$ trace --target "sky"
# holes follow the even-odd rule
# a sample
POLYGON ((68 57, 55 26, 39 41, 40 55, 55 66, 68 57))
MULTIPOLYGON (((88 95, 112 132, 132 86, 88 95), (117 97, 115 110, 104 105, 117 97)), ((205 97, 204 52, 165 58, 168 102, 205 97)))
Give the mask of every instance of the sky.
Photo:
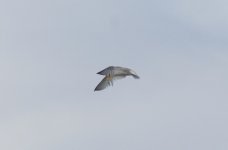
POLYGON ((46 0, 0 0, 0 7, 0 134, 0 149, 9 150, 111 150, 184 150, 228 150, 228 145, 228 68, 228 1, 224 0, 213 1, 209 0, 139 0, 46 0), (115 82, 114 86, 95 93, 94 89, 103 77, 95 73, 111 65, 127 67, 134 69, 140 77, 139 81, 129 77, 123 80, 115 82))

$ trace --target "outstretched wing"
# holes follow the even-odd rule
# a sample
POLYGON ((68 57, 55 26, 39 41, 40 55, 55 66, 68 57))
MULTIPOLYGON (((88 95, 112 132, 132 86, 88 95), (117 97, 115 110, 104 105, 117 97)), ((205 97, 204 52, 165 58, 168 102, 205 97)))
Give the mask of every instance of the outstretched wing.
POLYGON ((116 80, 122 79, 126 77, 127 76, 115 76, 112 78, 108 77, 104 77, 102 80, 97 86, 94 91, 99 91, 104 89, 111 85, 113 86, 113 82, 116 80))
POLYGON ((105 69, 97 73, 97 74, 104 75, 110 74, 110 73, 113 69, 115 67, 111 66, 109 67, 108 67, 105 69))
POLYGON ((99 91, 104 89, 111 85, 113 85, 113 81, 109 79, 107 78, 109 77, 104 77, 100 83, 98 84, 94 90, 95 91, 99 91))

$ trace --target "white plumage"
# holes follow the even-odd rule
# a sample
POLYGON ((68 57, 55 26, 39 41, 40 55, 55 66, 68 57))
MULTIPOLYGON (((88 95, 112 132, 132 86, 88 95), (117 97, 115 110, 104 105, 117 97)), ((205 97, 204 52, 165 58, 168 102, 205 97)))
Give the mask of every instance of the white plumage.
POLYGON ((113 81, 116 80, 124 78, 127 76, 132 76, 136 79, 139 79, 139 77, 136 73, 136 72, 131 69, 122 67, 114 66, 110 66, 103 70, 97 73, 97 74, 104 75, 106 76, 102 79, 102 80, 97 86, 94 91, 97 91, 102 90, 111 85, 113 85, 113 81))

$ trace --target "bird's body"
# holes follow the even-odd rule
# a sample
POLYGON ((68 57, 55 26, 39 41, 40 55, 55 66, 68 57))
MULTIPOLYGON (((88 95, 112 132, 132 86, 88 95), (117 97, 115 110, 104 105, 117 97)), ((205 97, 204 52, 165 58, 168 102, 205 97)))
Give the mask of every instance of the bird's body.
POLYGON ((105 76, 102 80, 97 86, 94 91, 97 91, 102 90, 111 85, 113 85, 113 81, 119 79, 125 78, 127 76, 132 76, 137 79, 139 79, 139 76, 131 69, 122 67, 114 66, 110 66, 103 70, 97 73, 97 74, 104 75, 105 75, 105 76))

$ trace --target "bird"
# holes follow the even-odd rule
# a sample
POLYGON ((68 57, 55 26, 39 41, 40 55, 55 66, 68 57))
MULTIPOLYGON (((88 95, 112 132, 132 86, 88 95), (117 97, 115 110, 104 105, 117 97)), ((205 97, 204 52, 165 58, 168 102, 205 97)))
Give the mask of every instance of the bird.
POLYGON ((97 74, 106 76, 101 80, 101 81, 96 87, 94 90, 94 91, 98 91, 103 90, 109 86, 113 85, 113 81, 116 80, 124 78, 127 76, 131 76, 136 79, 137 79, 141 78, 136 74, 136 72, 131 69, 123 67, 115 66, 110 66, 108 67, 103 70, 99 72, 97 72, 97 74))

